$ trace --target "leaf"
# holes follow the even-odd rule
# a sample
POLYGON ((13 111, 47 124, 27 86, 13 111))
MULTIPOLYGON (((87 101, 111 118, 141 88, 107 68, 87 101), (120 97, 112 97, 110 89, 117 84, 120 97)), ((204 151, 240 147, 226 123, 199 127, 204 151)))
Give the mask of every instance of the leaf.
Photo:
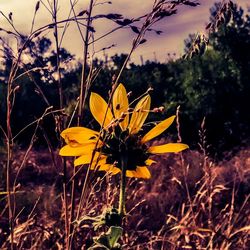
POLYGON ((117 242, 122 234, 123 229, 121 227, 111 226, 108 232, 107 231, 109 243, 112 248, 116 246, 117 242))
POLYGON ((185 5, 193 7, 195 7, 201 4, 197 2, 185 1, 181 2, 185 5))
POLYGON ((147 40, 146 39, 142 39, 139 43, 140 44, 142 44, 146 42, 147 40))
POLYGON ((173 15, 177 13, 177 10, 175 9, 171 10, 162 10, 155 14, 157 15, 154 16, 159 17, 159 19, 161 19, 165 17, 167 17, 173 15))
POLYGON ((95 245, 88 249, 98 249, 98 247, 96 246, 102 247, 105 249, 112 249, 118 247, 119 244, 117 242, 121 236, 123 231, 124 230, 120 227, 116 226, 111 226, 107 232, 106 233, 94 238, 95 245))
POLYGON ((109 250, 111 248, 109 248, 104 245, 97 242, 95 242, 95 245, 88 248, 88 250, 93 250, 94 249, 98 250, 103 249, 109 250))
POLYGON ((130 26, 133 32, 136 32, 134 33, 139 34, 140 33, 139 29, 135 26, 130 26))
POLYGON ((42 32, 43 31, 39 31, 35 33, 34 36, 35 37, 39 36, 42 32))
POLYGON ((122 20, 117 20, 116 23, 122 26, 125 26, 131 24, 133 21, 130 19, 126 19, 122 20))
POLYGON ((82 16, 88 11, 84 10, 82 12, 81 10, 77 16, 82 16))
POLYGON ((130 19, 124 19, 123 21, 124 25, 127 25, 132 23, 132 20, 130 19))
POLYGON ((40 2, 39 0, 36 4, 35 8, 35 12, 37 12, 40 6, 40 2))
POLYGON ((211 21, 210 23, 207 24, 205 28, 205 29, 209 29, 212 25, 211 21))
POLYGON ((159 30, 157 30, 155 31, 157 35, 161 35, 162 32, 163 34, 163 31, 159 30))
POLYGON ((108 19, 121 19, 124 17, 120 14, 114 13, 109 13, 111 14, 107 14, 106 17, 108 19))
POLYGON ((14 13, 10 12, 8 18, 9 16, 9 20, 12 21, 13 21, 12 16, 13 14, 14 13))

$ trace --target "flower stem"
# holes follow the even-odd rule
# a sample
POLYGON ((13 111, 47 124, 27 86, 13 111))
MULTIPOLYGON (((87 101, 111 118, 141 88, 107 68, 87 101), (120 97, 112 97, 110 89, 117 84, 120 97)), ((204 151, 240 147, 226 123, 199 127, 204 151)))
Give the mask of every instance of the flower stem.
POLYGON ((126 196, 125 192, 126 188, 126 176, 127 162, 127 158, 126 156, 122 156, 121 163, 121 179, 120 190, 119 205, 119 209, 118 211, 122 218, 124 216, 125 212, 125 204, 126 196))

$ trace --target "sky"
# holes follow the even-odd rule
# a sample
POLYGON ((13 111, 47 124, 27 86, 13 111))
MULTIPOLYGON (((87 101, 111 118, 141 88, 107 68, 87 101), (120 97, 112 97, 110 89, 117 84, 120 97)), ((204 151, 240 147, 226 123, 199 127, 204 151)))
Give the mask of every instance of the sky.
MULTIPOLYGON (((214 4, 215 0, 200 0, 200 5, 194 8, 190 7, 180 7, 177 14, 165 19, 154 26, 155 29, 163 31, 162 35, 158 35, 151 33, 146 35, 147 42, 141 45, 134 53, 131 60, 139 64, 142 55, 144 61, 148 60, 155 60, 164 62, 170 58, 178 57, 183 54, 184 40, 190 33, 205 32, 205 27, 209 19, 209 10, 214 4)), ((18 31, 24 34, 29 34, 37 0, 0 0, 0 11, 7 15, 12 11, 14 24, 18 31)), ((150 11, 152 6, 153 0, 113 0, 111 4, 99 4, 94 9, 94 14, 120 13, 127 18, 135 18, 150 11)), ((103 39, 96 43, 92 48, 95 52, 95 56, 102 58, 103 56, 102 48, 115 44, 115 46, 105 52, 110 56, 116 53, 127 53, 130 51, 132 40, 137 35, 128 29, 122 29, 103 39)), ((79 59, 82 57, 83 45, 80 35, 75 23, 72 23, 67 30, 63 39, 62 45, 79 59)), ((51 22, 51 16, 44 6, 41 4, 36 16, 34 28, 38 28, 51 22)), ((96 31, 95 36, 96 38, 115 27, 113 23, 102 19, 93 23, 96 31)), ((70 9, 70 0, 58 0, 59 4, 58 20, 62 20, 68 17, 70 9)), ((76 13, 86 9, 90 0, 78 0, 75 9, 76 13)), ((11 29, 5 19, 0 16, 0 27, 8 29, 11 29)), ((245 8, 250 5, 249 0, 239 0, 235 2, 245 8)), ((59 34, 61 35, 63 27, 59 25, 59 34)), ((48 5, 49 0, 43 0, 44 4, 48 5)), ((98 4, 107 0, 96 0, 98 4)), ((52 31, 48 35, 53 40, 52 31)))

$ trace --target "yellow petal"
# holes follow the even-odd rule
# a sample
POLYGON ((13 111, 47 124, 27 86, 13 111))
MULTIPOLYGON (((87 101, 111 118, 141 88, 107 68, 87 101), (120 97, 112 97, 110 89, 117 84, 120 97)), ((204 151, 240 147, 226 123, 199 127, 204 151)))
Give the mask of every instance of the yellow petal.
POLYGON ((86 151, 85 147, 72 147, 69 145, 65 145, 67 146, 62 147, 59 152, 59 155, 64 156, 79 156, 85 153, 86 151))
MULTIPOLYGON (((113 95, 112 101, 112 105, 115 118, 117 119, 121 118, 122 114, 123 114, 127 113, 129 105, 128 102, 127 93, 125 87, 122 85, 124 84, 119 84, 115 91, 113 95)), ((124 115, 124 119, 120 124, 121 129, 123 130, 127 129, 129 120, 129 115, 127 114, 128 115, 124 115)))
POLYGON ((126 172, 126 176, 131 178, 135 176, 134 175, 135 171, 127 170, 126 172))
POLYGON ((106 163, 106 159, 107 157, 103 155, 102 155, 98 152, 96 152, 93 158, 93 161, 92 158, 92 156, 93 150, 92 153, 84 155, 82 155, 75 160, 74 162, 74 166, 84 165, 85 164, 89 164, 91 162, 92 159, 92 166, 93 165, 97 163, 97 161, 99 165, 102 162, 106 163))
POLYGON ((85 164, 89 164, 91 160, 92 156, 92 154, 88 154, 86 155, 82 155, 75 160, 74 162, 74 166, 84 165, 85 164))
POLYGON ((100 167, 100 171, 104 171, 108 172, 113 175, 115 175, 119 173, 120 171, 121 173, 121 170, 113 165, 111 164, 105 164, 101 166, 100 167))
POLYGON ((108 169, 109 169, 111 165, 106 163, 106 161, 107 157, 103 155, 100 159, 97 160, 99 161, 93 161, 90 167, 91 170, 100 171, 108 171, 108 169))
POLYGON ((110 172, 113 174, 111 175, 115 175, 121 172, 122 171, 118 168, 114 166, 112 166, 109 171, 110 172))
POLYGON ((189 146, 185 144, 179 143, 170 143, 166 144, 157 146, 151 146, 148 150, 148 152, 154 154, 171 153, 177 153, 188 148, 189 148, 189 146))
POLYGON ((154 163, 155 163, 157 162, 151 159, 147 159, 145 162, 146 166, 150 166, 154 163))
POLYGON ((158 124, 153 128, 145 135, 144 136, 141 141, 143 143, 144 143, 154 138, 164 132, 173 122, 176 116, 174 116, 176 115, 172 116, 164 120, 158 124))
POLYGON ((105 164, 104 162, 99 164, 99 161, 98 164, 96 164, 92 166, 91 165, 91 170, 104 171, 111 173, 113 175, 114 175, 120 172, 120 169, 111 164, 105 164))
POLYGON ((97 140, 98 138, 99 133, 93 130, 83 127, 70 127, 72 128, 68 128, 62 131, 61 135, 67 144, 73 143, 75 142, 81 144, 88 142, 90 140, 97 140))
MULTIPOLYGON (((147 167, 145 166, 143 167, 137 167, 136 170, 136 174, 137 172, 138 176, 142 176, 141 177, 142 178, 148 179, 151 178, 151 174, 147 167)), ((136 178, 140 178, 140 177, 138 177, 136 178)))
POLYGON ((146 119, 148 115, 148 113, 150 109, 151 99, 149 95, 147 95, 141 99, 137 104, 132 114, 131 120, 129 125, 130 133, 133 134, 138 133, 146 119))
POLYGON ((98 123, 102 126, 107 127, 111 122, 113 118, 113 116, 109 107, 105 100, 99 95, 95 93, 92 92, 90 96, 90 110, 92 114, 98 123), (105 122, 104 120, 105 118, 105 122))
POLYGON ((151 176, 151 174, 147 167, 146 166, 144 167, 137 167, 136 170, 133 171, 129 170, 126 171, 126 176, 129 177, 140 178, 149 179, 151 176))
MULTIPOLYGON (((96 147, 96 142, 92 142, 84 144, 83 144, 79 146, 73 147, 71 145, 67 145, 61 148, 59 152, 59 155, 64 156, 79 156, 83 155, 92 154, 93 151, 96 147)), ((97 147, 98 148, 101 144, 101 142, 100 141, 97 147)))

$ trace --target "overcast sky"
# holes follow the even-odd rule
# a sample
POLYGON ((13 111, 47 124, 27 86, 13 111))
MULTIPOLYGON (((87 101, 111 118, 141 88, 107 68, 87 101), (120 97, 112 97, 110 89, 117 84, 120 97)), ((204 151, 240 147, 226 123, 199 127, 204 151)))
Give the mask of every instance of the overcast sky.
MULTIPOLYGON (((204 28, 209 18, 209 8, 213 6, 214 0, 200 0, 200 6, 194 8, 188 7, 178 9, 178 14, 170 17, 159 23, 154 28, 159 29, 164 32, 159 36, 152 33, 147 35, 148 42, 140 46, 132 58, 133 61, 140 62, 140 55, 142 55, 144 60, 156 58, 159 61, 166 61, 168 53, 172 54, 175 53, 179 57, 183 52, 183 41, 191 33, 204 32, 204 28)), ((13 19, 16 27, 22 33, 28 34, 30 30, 35 7, 37 0, 0 0, 0 10, 8 15, 9 11, 13 13, 13 19)), ((113 0, 111 4, 99 5, 95 7, 94 14, 113 13, 120 13, 129 18, 134 18, 150 11, 153 0, 113 0)), ((128 29, 120 30, 108 37, 102 40, 95 45, 95 51, 99 51, 101 48, 110 46, 112 43, 117 46, 107 51, 108 55, 110 56, 116 53, 128 53, 131 46, 131 42, 135 34, 128 29)), ((71 24, 65 35, 62 46, 66 48, 78 58, 80 58, 82 53, 82 41, 75 24, 71 24)), ((35 29, 52 21, 49 13, 43 5, 40 6, 35 22, 35 29)), ((96 30, 95 36, 97 37, 114 27, 113 23, 102 20, 93 24, 96 30)), ((59 0, 59 20, 66 19, 70 10, 70 0, 59 0)), ((76 6, 76 13, 87 8, 89 0, 79 0, 76 6)), ((237 3, 245 8, 250 4, 250 0, 238 0, 237 3)), ((0 16, 0 27, 8 28, 8 23, 0 16)), ((49 6, 47 2, 52 0, 42 0, 49 6)), ((97 56, 102 57, 101 51, 97 56)), ((106 0, 99 0, 100 3, 106 0)))

